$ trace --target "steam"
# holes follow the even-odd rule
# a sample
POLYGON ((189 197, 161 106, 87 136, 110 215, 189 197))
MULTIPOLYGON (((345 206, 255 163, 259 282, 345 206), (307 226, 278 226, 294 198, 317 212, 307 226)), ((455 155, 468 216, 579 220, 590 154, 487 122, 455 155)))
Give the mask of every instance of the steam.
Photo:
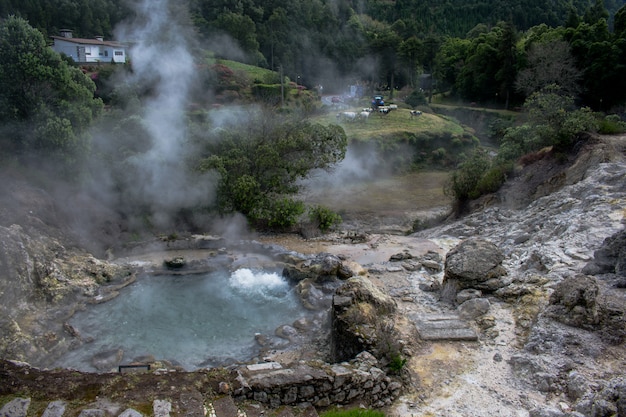
MULTIPOLYGON (((132 4, 135 14, 134 19, 116 28, 116 37, 133 43, 130 49, 132 72, 125 81, 125 85, 137 85, 149 92, 141 107, 141 123, 143 130, 149 137, 150 147, 144 152, 137 153, 126 161, 133 178, 125 178, 125 182, 130 188, 125 195, 119 196, 119 190, 109 189, 111 203, 116 204, 118 210, 123 212, 125 206, 134 206, 150 212, 152 225, 162 229, 170 226, 177 211, 210 204, 215 194, 215 177, 210 174, 199 177, 197 173, 191 175, 187 166, 187 157, 194 151, 190 148, 186 112, 190 96, 198 81, 195 70, 192 37, 186 31, 189 26, 184 8, 166 0, 142 0, 132 4)), ((97 179, 100 187, 108 182, 114 188, 115 181, 107 178, 107 172, 98 172, 97 179)), ((106 148, 111 134, 106 132, 96 138, 101 148, 106 148)), ((101 188, 99 197, 105 199, 106 191, 101 188)))
POLYGON ((345 158, 330 172, 322 170, 316 171, 306 180, 302 184, 313 193, 321 193, 331 190, 338 190, 346 187, 347 184, 364 183, 379 179, 388 177, 392 175, 392 170, 384 161, 374 144, 365 144, 358 146, 353 144, 348 147, 345 158))

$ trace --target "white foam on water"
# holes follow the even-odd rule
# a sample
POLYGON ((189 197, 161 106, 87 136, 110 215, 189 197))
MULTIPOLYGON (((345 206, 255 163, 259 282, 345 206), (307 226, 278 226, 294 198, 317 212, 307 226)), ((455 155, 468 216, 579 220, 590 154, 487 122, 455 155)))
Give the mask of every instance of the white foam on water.
POLYGON ((245 293, 249 295, 263 297, 269 299, 273 299, 285 296, 289 290, 289 286, 286 280, 276 273, 270 273, 262 271, 254 271, 247 268, 243 268, 237 270, 231 274, 229 282, 232 287, 237 291, 245 293))

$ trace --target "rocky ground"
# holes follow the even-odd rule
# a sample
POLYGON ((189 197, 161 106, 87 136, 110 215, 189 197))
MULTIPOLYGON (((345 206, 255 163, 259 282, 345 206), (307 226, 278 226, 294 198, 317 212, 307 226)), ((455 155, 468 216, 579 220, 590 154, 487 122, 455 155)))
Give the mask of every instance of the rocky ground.
MULTIPOLYGON (((624 307, 626 303, 623 257, 625 253, 623 238, 616 237, 617 245, 607 246, 606 240, 619 235, 624 228, 626 212, 626 190, 625 137, 613 137, 590 143, 569 163, 558 166, 547 158, 531 168, 519 172, 500 195, 476 203, 473 214, 409 236, 371 233, 340 232, 320 238, 306 240, 292 235, 257 237, 261 241, 280 245, 301 253, 327 252, 358 263, 366 269, 370 280, 393 297, 398 306, 394 319, 396 328, 400 331, 406 364, 403 371, 407 382, 405 393, 384 411, 389 415, 404 416, 626 416, 626 382, 623 371, 626 364, 624 307), (478 238, 493 243, 502 253, 502 266, 506 271, 500 290, 482 292, 480 298, 488 301, 488 311, 464 316, 464 320, 477 336, 477 340, 425 340, 416 324, 421 318, 465 315, 457 302, 442 302, 441 292, 445 277, 445 258, 462 241, 478 238), (580 291, 557 299, 553 296, 582 280, 581 275, 591 277, 580 291), (597 287, 591 296, 584 289, 597 287)), ((0 371, 4 379, 39 401, 79 397, 96 402, 94 386, 104 384, 98 375, 75 375, 70 371, 60 371, 62 377, 31 371, 31 377, 25 376, 23 368, 4 365, 0 371), (74 382, 59 384, 59 378, 74 382)), ((167 394, 168 386, 212 386, 216 393, 225 375, 209 380, 205 372, 166 377, 181 379, 172 383, 156 384, 163 376, 147 377, 152 383, 136 384, 137 391, 105 381, 113 402, 136 404, 136 408, 145 409, 146 400, 167 394)), ((300 351, 279 352, 266 358, 293 363, 310 354, 316 346, 305 347, 300 351)), ((5 387, 1 394, 21 392, 5 387)), ((12 397, 4 396, 0 405, 12 397)))

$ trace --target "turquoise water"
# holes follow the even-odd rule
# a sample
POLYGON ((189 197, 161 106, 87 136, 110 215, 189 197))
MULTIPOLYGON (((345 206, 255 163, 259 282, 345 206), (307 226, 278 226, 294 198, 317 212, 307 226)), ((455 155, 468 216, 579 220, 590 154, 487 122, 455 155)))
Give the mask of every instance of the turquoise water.
POLYGON ((198 275, 156 276, 143 277, 122 291, 119 296, 108 302, 90 307, 85 311, 76 313, 69 322, 80 332, 83 340, 94 339, 65 355, 54 365, 88 371, 95 371, 92 361, 93 356, 104 351, 123 350, 122 364, 128 364, 138 357, 150 355, 159 360, 168 360, 178 364, 189 370, 214 366, 233 360, 248 360, 257 353, 258 346, 254 338, 257 333, 272 336, 276 328, 283 324, 289 324, 307 314, 293 290, 285 280, 276 273, 240 269, 232 273, 223 272, 198 275))

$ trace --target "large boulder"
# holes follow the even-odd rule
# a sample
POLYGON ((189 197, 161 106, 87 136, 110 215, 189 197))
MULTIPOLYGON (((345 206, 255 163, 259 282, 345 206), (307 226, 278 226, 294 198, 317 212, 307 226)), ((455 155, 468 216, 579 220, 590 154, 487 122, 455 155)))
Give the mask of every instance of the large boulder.
POLYGON ((598 331, 605 341, 612 344, 618 344, 626 340, 626 293, 612 290, 603 283, 592 276, 579 274, 572 277, 567 278, 557 285, 550 298, 550 303, 545 313, 548 317, 567 325, 593 331, 598 331))
POLYGON ((458 292, 465 289, 474 289, 489 293, 493 292, 509 284, 506 269, 501 265, 505 255, 495 244, 480 238, 464 240, 451 250, 446 256, 441 296, 444 301, 454 303, 458 292))
POLYGON ((396 311, 396 303, 389 295, 384 293, 372 284, 366 277, 359 276, 348 279, 343 286, 337 289, 333 298, 332 313, 331 352, 333 361, 338 362, 351 360, 358 354, 364 351, 369 351, 380 359, 390 355, 389 349, 394 347, 394 326, 390 316, 396 311))

